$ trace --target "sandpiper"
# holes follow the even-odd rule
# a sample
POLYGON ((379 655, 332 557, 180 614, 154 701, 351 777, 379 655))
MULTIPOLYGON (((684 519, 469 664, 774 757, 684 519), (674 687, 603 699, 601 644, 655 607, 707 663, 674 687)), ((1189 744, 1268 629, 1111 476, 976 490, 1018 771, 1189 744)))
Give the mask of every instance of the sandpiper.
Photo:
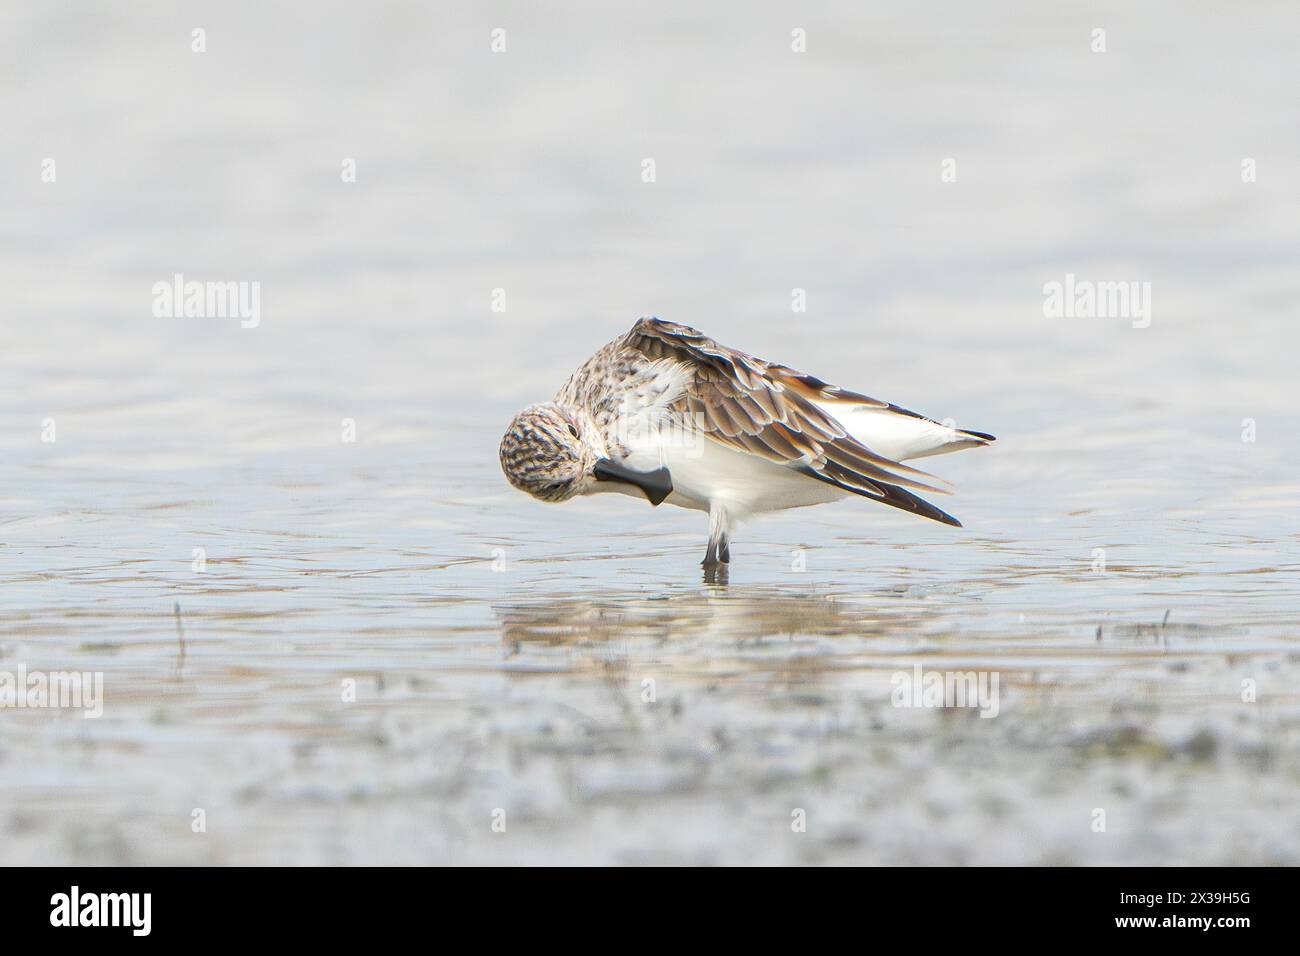
POLYGON ((900 462, 991 443, 993 435, 950 427, 903 408, 843 389, 811 376, 722 345, 690 327, 650 317, 640 319, 629 332, 600 349, 575 372, 550 402, 532 405, 515 416, 501 443, 500 461, 510 484, 545 502, 561 502, 580 495, 614 491, 709 513, 710 531, 704 566, 715 568, 730 561, 730 536, 737 523, 755 514, 823 503, 855 494, 960 528, 960 522, 907 489, 948 494, 941 480, 900 462))

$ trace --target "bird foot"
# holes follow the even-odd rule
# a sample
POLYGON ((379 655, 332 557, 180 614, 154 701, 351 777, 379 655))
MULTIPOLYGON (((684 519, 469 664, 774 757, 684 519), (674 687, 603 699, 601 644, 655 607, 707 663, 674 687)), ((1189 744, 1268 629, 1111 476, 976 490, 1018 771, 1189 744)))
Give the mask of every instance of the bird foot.
POLYGON ((708 585, 728 585, 729 573, 729 563, 715 560, 711 562, 706 560, 700 564, 703 570, 703 582, 708 585))

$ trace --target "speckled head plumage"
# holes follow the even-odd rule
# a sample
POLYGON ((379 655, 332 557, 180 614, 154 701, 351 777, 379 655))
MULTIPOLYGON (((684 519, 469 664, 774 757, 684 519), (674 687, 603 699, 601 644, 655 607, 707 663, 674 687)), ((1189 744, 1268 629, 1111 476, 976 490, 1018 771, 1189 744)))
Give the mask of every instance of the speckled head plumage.
POLYGON ((583 442, 585 425, 579 415, 555 403, 544 403, 527 407, 515 417, 502 440, 499 452, 503 473, 514 487, 538 499, 549 502, 563 502, 583 492, 598 455, 583 442))

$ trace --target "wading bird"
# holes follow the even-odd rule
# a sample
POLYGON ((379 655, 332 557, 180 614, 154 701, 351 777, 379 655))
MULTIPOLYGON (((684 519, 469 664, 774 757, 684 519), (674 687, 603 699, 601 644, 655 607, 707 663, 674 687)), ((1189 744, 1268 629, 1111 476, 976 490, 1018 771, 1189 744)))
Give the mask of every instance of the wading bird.
POLYGON ((907 489, 948 494, 940 479, 900 462, 990 444, 993 435, 949 427, 908 410, 832 385, 817 378, 722 345, 689 326, 643 317, 624 335, 600 349, 575 372, 550 402, 532 405, 516 415, 502 441, 499 460, 510 484, 546 502, 563 502, 580 495, 615 492, 707 512, 711 523, 704 567, 713 569, 730 562, 730 536, 737 522, 761 513, 818 504, 856 495, 958 527, 960 522, 907 489))

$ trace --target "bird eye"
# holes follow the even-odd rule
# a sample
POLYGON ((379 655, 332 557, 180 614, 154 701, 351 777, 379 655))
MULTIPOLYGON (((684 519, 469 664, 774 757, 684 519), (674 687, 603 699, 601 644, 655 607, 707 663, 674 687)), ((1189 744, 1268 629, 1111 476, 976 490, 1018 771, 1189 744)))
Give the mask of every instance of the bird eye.
POLYGON ((575 438, 579 437, 578 436, 578 431, 574 425, 568 425, 568 432, 575 438))

